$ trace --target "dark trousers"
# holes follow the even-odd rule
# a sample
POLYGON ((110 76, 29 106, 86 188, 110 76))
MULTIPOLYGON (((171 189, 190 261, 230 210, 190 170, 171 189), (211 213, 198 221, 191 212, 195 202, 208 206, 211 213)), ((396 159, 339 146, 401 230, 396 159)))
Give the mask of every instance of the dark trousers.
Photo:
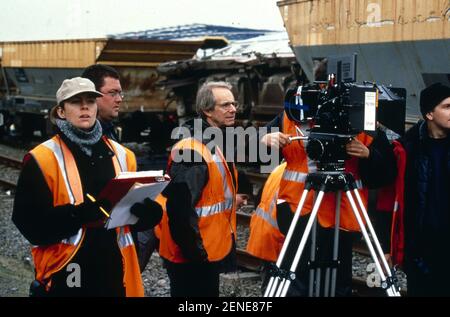
POLYGON ((219 297, 219 276, 220 274, 218 265, 210 263, 185 263, 179 264, 167 261, 165 261, 165 265, 170 281, 171 297, 219 297))
MULTIPOLYGON (((436 265, 431 268, 423 269, 423 265, 419 265, 415 262, 413 263, 408 263, 408 269, 406 270, 407 276, 407 296, 418 297, 450 297, 450 279, 447 267, 442 267, 442 265, 436 265)), ((441 259, 443 263, 449 263, 445 259, 441 259)))
POLYGON ((154 251, 154 250, 158 249, 159 241, 154 232, 154 228, 152 228, 147 230, 139 232, 134 233, 133 237, 137 253, 141 272, 144 271, 154 251))

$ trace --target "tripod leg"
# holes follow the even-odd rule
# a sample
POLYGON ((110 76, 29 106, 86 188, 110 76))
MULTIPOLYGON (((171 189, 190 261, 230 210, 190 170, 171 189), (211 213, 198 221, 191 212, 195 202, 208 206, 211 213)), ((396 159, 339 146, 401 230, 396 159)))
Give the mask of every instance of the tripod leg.
POLYGON ((315 291, 315 295, 316 297, 320 297, 321 281, 321 269, 319 266, 316 270, 316 278, 315 291))
MULTIPOLYGON (((310 275, 310 279, 309 290, 310 288, 309 296, 312 297, 313 295, 313 290, 315 286, 315 292, 314 296, 319 298, 320 294, 321 280, 321 270, 319 266, 318 265, 315 269, 311 269, 312 275, 312 279, 310 275)), ((311 264, 315 262, 316 258, 317 248, 316 243, 317 245, 317 217, 314 221, 312 231, 311 239, 313 243, 311 245, 311 264)))
MULTIPOLYGON (((335 263, 338 259, 339 247, 340 213, 340 209, 342 192, 339 190, 336 194, 336 202, 335 221, 335 225, 333 245, 333 255, 332 259, 335 263)), ((333 267, 332 271, 331 282, 331 291, 330 296, 333 297, 335 296, 336 287, 337 273, 337 268, 333 267)), ((328 281, 325 286, 328 287, 328 281)), ((329 271, 329 269, 327 269, 327 274, 329 271)))
MULTIPOLYGON (((290 271, 295 272, 296 269, 304 248, 307 240, 311 231, 312 225, 316 218, 319 210, 320 205, 324 195, 325 191, 326 184, 323 184, 320 189, 317 199, 313 207, 313 209, 307 223, 305 230, 303 234, 298 248, 291 266, 290 271)), ((284 298, 288 290, 291 282, 289 280, 285 280, 281 294, 284 298)))
MULTIPOLYGON (((301 211, 305 202, 311 185, 307 183, 304 190, 302 195, 298 206, 290 226, 278 258, 276 264, 277 267, 280 268, 284 258, 287 249, 289 245, 294 231, 300 217, 301 211)), ((264 294, 264 297, 273 297, 277 288, 279 282, 281 278, 272 276, 269 280, 268 285, 264 294)))
MULTIPOLYGON (((314 221, 312 230, 311 241, 310 260, 312 264, 315 260, 316 252, 316 241, 317 225, 317 221, 314 221)), ((313 295, 314 284, 315 276, 315 269, 310 267, 309 274, 308 297, 312 297, 313 295)))
POLYGON ((325 276, 324 291, 324 297, 329 297, 330 295, 330 284, 329 286, 330 280, 330 268, 326 268, 325 276))
MULTIPOLYGON (((365 240, 368 248, 382 281, 382 282, 386 282, 386 278, 379 261, 365 226, 360 215, 350 190, 346 190, 346 194, 349 201, 351 205, 352 209, 365 240)), ((390 287, 387 291, 389 296, 398 296, 395 291, 394 293, 390 287)))
MULTIPOLYGON (((393 278, 392 273, 388 263, 387 262, 384 256, 384 253, 381 247, 381 245, 371 222, 366 209, 363 203, 359 193, 357 189, 355 187, 354 192, 354 194, 357 199, 358 203, 367 226, 374 242, 376 249, 385 269, 385 271, 389 278, 393 278)), ((391 287, 393 292, 396 296, 400 296, 399 292, 397 290, 393 284, 391 287)))

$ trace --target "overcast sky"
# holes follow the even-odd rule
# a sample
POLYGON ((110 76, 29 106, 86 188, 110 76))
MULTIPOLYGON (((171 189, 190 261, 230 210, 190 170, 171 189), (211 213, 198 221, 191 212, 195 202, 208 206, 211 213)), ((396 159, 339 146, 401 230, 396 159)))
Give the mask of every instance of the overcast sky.
POLYGON ((170 26, 198 23, 279 30, 285 29, 275 0, 109 0, 0 0, 0 41, 33 40, 64 39, 102 37, 112 34, 170 26))

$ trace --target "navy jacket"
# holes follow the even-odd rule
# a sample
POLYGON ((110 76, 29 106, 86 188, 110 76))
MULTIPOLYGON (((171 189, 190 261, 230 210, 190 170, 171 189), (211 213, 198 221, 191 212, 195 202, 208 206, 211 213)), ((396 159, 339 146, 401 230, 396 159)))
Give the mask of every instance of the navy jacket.
MULTIPOLYGON (((427 150, 427 146, 430 141, 428 136, 427 125, 425 121, 420 121, 408 131, 400 141, 406 150, 407 158, 405 176, 405 195, 404 199, 405 205, 405 269, 411 268, 412 263, 417 263, 417 259, 427 258, 428 255, 438 248, 437 243, 441 243, 438 238, 433 245, 430 245, 430 228, 427 228, 426 220, 427 204, 427 198, 430 185, 430 179, 432 174, 430 158, 427 150)), ((450 179, 450 147, 448 147, 447 156, 447 179, 450 179)), ((432 262, 434 257, 424 260, 432 262)), ((443 199, 449 199, 450 195, 446 195, 443 199)))

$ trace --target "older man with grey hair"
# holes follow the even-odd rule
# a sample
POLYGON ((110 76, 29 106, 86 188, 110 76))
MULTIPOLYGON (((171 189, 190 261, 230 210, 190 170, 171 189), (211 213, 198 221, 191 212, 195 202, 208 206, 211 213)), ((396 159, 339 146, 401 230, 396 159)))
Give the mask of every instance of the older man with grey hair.
POLYGON ((173 148, 167 171, 172 180, 163 194, 167 199, 165 216, 161 224, 161 236, 160 253, 163 258, 170 279, 171 295, 179 297, 206 296, 219 296, 219 273, 235 270, 236 206, 236 195, 237 173, 233 162, 227 162, 221 144, 215 144, 213 139, 198 137, 212 133, 202 133, 206 131, 224 132, 224 128, 234 126, 237 105, 229 84, 224 82, 209 82, 202 85, 197 93, 196 108, 200 118, 195 119, 196 133, 191 137, 180 140, 173 148), (194 156, 201 159, 195 161, 194 156))
POLYGON ((196 105, 197 113, 211 126, 221 128, 234 126, 237 104, 232 93, 230 84, 223 82, 210 82, 203 85, 199 90, 197 96, 196 105))

